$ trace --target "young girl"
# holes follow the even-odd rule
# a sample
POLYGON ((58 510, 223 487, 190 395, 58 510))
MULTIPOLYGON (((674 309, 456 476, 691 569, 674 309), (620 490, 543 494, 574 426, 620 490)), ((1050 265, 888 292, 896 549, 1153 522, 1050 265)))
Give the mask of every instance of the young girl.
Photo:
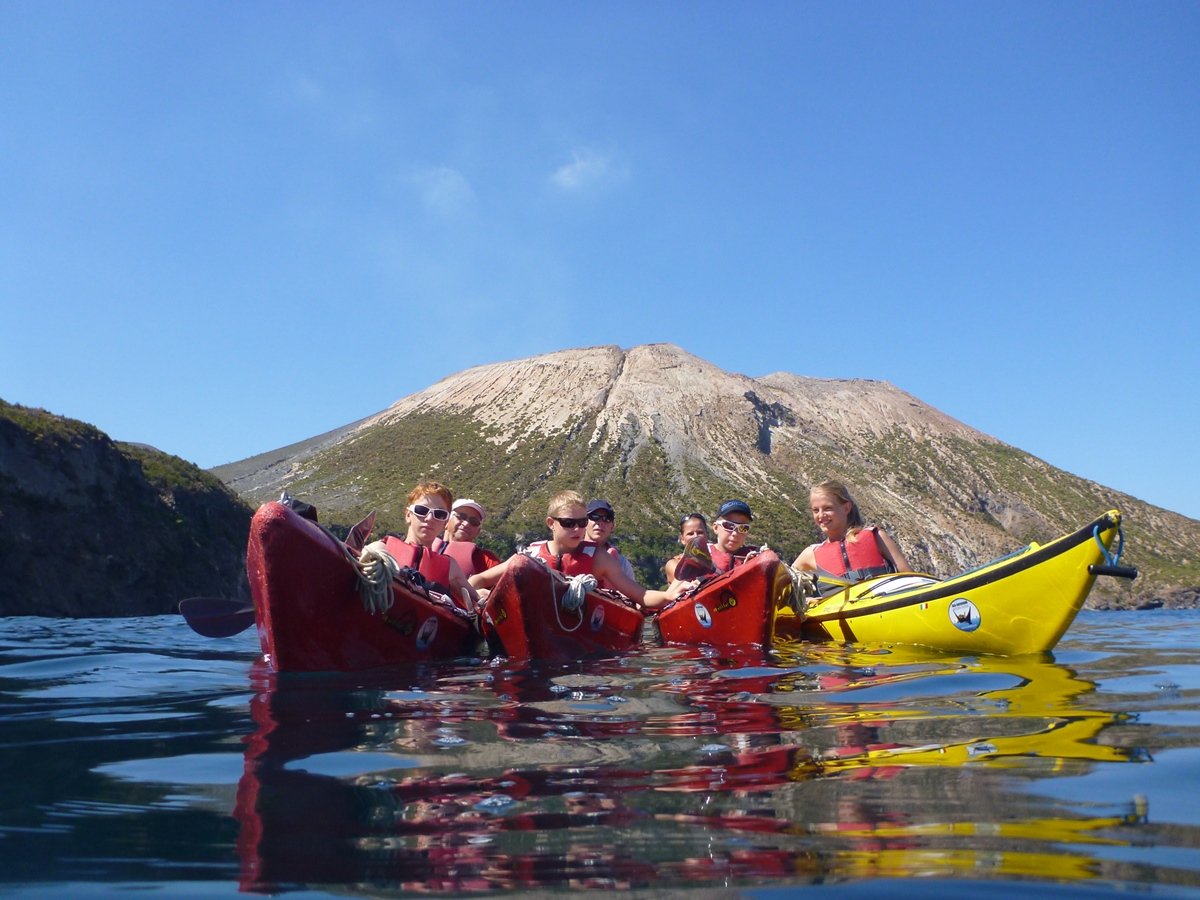
MULTIPOLYGON (((697 511, 686 516, 681 520, 678 540, 680 544, 686 546, 689 540, 696 539, 706 542, 708 533, 707 520, 704 515, 697 511)), ((667 583, 673 582, 676 567, 683 558, 682 553, 669 559, 664 565, 663 569, 667 583)))
POLYGON ((894 539, 886 532, 875 526, 865 527, 857 505, 844 485, 836 481, 826 481, 812 488, 810 495, 810 507, 814 521, 826 539, 821 543, 811 545, 801 552, 793 564, 793 568, 827 574, 846 581, 860 581, 883 574, 912 570, 894 539))

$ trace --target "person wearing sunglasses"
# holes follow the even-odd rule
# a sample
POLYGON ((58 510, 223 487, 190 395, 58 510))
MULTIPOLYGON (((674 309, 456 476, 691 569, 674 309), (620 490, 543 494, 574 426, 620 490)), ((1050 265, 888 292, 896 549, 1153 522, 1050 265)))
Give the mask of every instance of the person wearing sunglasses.
MULTIPOLYGON (((587 506, 588 523, 585 533, 586 540, 595 546, 598 551, 607 553, 617 560, 622 570, 631 581, 636 579, 631 563, 610 541, 615 525, 615 512, 607 500, 596 499, 590 501, 587 506)), ((600 587, 610 587, 610 585, 602 583, 600 587)))
POLYGON ((876 526, 866 526, 857 504, 846 487, 838 481, 828 480, 813 487, 810 492, 810 508, 814 522, 824 537, 824 541, 805 548, 793 563, 793 568, 827 574, 846 581, 858 581, 884 574, 911 571, 911 567, 893 537, 876 526))
MULTIPOLYGON (((682 581, 674 582, 666 591, 647 589, 625 574, 615 558, 585 540, 589 519, 583 499, 576 491, 560 491, 551 498, 547 512, 546 523, 551 535, 549 540, 533 542, 523 552, 541 561, 551 569, 570 577, 588 573, 645 608, 656 608, 671 602, 694 584, 682 581)), ((470 578, 470 583, 484 597, 503 575, 511 558, 470 578)))
POLYGON ((434 540, 432 548, 435 552, 453 557, 467 578, 498 564, 501 560, 492 552, 476 543, 484 517, 483 507, 473 499, 461 498, 454 501, 442 535, 434 540))
MULTIPOLYGON (((689 541, 694 541, 707 548, 708 525, 706 517, 702 513, 694 512, 683 517, 680 522, 680 529, 678 539, 680 544, 687 547, 689 541)), ((664 564, 663 571, 668 584, 674 580, 676 567, 683 558, 683 552, 671 558, 664 564)))
POLYGON ((421 482, 408 494, 404 518, 408 526, 406 535, 402 538, 397 533, 388 533, 384 538, 387 550, 400 566, 417 570, 431 587, 448 595, 457 602, 466 601, 468 610, 474 610, 479 598, 458 563, 452 556, 439 553, 432 548, 451 516, 450 510, 452 495, 447 487, 437 482, 421 482))
POLYGON ((710 544, 709 551, 717 572, 727 572, 745 561, 756 552, 756 548, 746 546, 753 518, 750 506, 742 500, 733 499, 725 501, 720 507, 712 524, 715 537, 715 544, 710 544))

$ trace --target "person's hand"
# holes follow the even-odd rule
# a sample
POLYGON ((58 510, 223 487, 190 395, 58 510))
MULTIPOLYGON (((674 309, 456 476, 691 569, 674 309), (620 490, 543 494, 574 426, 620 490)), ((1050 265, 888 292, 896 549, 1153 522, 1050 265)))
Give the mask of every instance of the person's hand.
POLYGON ((674 581, 668 588, 666 592, 669 599, 673 601, 679 598, 682 594, 695 589, 700 584, 699 580, 692 580, 690 581, 674 581))

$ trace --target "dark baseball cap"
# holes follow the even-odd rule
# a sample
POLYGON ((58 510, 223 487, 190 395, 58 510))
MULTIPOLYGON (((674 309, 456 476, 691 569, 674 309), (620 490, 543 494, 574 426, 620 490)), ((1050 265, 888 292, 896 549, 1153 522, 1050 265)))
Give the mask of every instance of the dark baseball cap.
POLYGON ((748 504, 741 500, 732 499, 724 502, 720 507, 717 514, 717 518, 722 518, 730 513, 737 512, 744 514, 748 519, 753 520, 753 516, 750 508, 748 504))
POLYGON ((599 510, 603 510, 615 515, 612 507, 607 500, 599 499, 594 499, 589 502, 586 509, 588 516, 599 510))

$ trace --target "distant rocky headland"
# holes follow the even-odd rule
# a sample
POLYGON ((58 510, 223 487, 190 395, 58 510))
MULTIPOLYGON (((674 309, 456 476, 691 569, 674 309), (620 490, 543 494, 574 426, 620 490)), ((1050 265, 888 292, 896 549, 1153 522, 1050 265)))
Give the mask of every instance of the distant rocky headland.
POLYGON ((150 615, 174 612, 180 599, 195 595, 226 596, 245 595, 245 546, 252 509, 216 477, 183 460, 142 445, 119 443, 86 423, 0 401, 0 615, 75 616, 150 615))

